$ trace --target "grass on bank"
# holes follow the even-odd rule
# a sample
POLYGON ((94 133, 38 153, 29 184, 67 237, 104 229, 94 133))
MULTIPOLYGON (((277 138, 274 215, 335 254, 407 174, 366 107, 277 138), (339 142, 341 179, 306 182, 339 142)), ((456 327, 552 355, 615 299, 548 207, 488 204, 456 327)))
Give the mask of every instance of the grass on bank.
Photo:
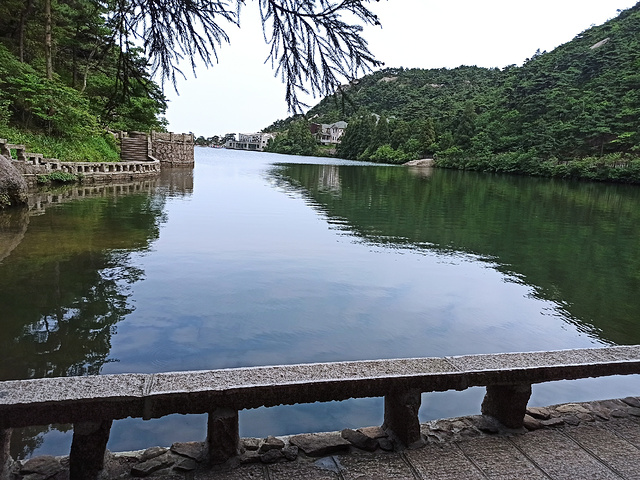
POLYGON ((25 145, 28 152, 43 154, 45 158, 56 158, 61 161, 68 162, 116 162, 121 160, 115 138, 110 134, 106 132, 102 135, 89 136, 82 139, 59 138, 21 130, 7 126, 0 126, 0 137, 13 144, 25 145))

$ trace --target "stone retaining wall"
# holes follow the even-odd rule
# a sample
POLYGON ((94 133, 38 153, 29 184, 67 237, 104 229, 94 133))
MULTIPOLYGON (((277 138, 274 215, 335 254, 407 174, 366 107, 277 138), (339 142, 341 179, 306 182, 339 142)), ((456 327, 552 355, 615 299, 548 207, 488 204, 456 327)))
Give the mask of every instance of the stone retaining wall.
POLYGON ((179 134, 168 132, 156 132, 152 131, 148 138, 148 147, 149 155, 159 160, 163 166, 190 166, 194 165, 194 138, 193 134, 179 134))

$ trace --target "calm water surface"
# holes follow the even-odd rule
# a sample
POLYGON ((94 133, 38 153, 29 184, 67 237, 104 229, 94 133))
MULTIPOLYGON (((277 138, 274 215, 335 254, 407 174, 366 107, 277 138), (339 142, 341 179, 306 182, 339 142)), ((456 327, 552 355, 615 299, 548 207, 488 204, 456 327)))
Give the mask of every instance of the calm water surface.
MULTIPOLYGON (((197 148, 195 170, 164 171, 161 179, 93 191, 63 191, 33 210, 0 214, 0 314, 2 318, 0 377, 6 379, 132 372, 155 372, 294 363, 556 349, 640 343, 640 188, 374 165, 335 160, 197 148)), ((241 411, 241 434, 248 437, 331 430, 382 423, 382 402, 379 398, 241 411)), ((126 420, 114 422, 109 448, 115 451, 205 439, 205 417, 173 415, 156 421, 126 420)), ((534 385, 531 405, 638 395, 640 380, 637 376, 534 385)), ((71 437, 68 426, 24 429, 14 434, 13 454, 68 454, 71 437)), ((424 394, 421 420, 479 412, 483 389, 474 388, 466 391, 424 394)))

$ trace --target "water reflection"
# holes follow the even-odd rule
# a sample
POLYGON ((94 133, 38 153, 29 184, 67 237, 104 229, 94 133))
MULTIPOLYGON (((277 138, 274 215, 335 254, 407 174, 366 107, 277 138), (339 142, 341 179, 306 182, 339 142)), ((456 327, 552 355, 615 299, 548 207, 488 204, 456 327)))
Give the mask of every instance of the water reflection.
MULTIPOLYGON (((636 260, 640 199, 632 188, 486 176, 436 170, 427 176, 406 168, 349 164, 310 157, 305 165, 272 165, 291 158, 267 154, 200 149, 196 169, 166 169, 160 178, 136 185, 114 185, 93 191, 66 189, 47 192, 32 201, 32 211, 0 218, 3 258, 0 262, 0 302, 6 327, 0 334, 0 347, 8 355, 0 370, 1 378, 27 378, 35 376, 190 370, 256 365, 573 348, 605 343, 640 343, 632 315, 638 311, 636 260), (595 306, 607 295, 608 318, 595 306), (592 291, 602 281, 603 292, 592 291)), ((241 412, 241 434, 257 436, 334 429, 380 423, 381 399, 367 399, 332 405, 305 405, 241 412)), ((156 421, 128 420, 115 422, 109 447, 114 451, 203 438, 204 418, 173 416, 156 421)), ((482 391, 425 396, 421 419, 478 412, 482 391)), ((12 446, 16 451, 61 454, 68 452, 69 437, 61 429, 33 436, 36 430, 23 431, 24 442, 12 446)), ((549 403, 595 399, 593 382, 585 386, 535 389, 532 402, 549 403)), ((607 386, 596 390, 604 397, 629 395, 607 386)))
MULTIPOLYGON (((129 299, 131 285, 145 277, 143 270, 130 263, 130 252, 145 250, 158 237, 160 224, 164 219, 162 197, 148 195, 157 187, 155 179, 133 183, 101 186, 75 186, 31 193, 29 209, 0 212, 0 302, 2 306, 2 328, 0 332, 0 349, 3 353, 3 360, 0 364, 0 380, 99 374, 104 365, 118 360, 110 357, 111 341, 117 330, 117 326, 134 308, 129 299)), ((61 426, 54 430, 50 427, 33 427, 16 431, 12 445, 13 455, 26 455, 39 446, 45 433, 66 431, 68 427, 61 426)))
POLYGON ((640 344, 640 326, 636 318, 640 305, 639 297, 632 292, 640 291, 640 208, 640 191, 633 187, 454 172, 438 171, 436 175, 416 175, 415 171, 388 167, 371 167, 284 165, 273 168, 270 172, 282 188, 299 193, 316 209, 326 215, 330 224, 349 231, 372 244, 472 254, 488 262, 509 280, 530 285, 534 296, 554 302, 565 318, 583 331, 606 343, 619 344, 640 344))

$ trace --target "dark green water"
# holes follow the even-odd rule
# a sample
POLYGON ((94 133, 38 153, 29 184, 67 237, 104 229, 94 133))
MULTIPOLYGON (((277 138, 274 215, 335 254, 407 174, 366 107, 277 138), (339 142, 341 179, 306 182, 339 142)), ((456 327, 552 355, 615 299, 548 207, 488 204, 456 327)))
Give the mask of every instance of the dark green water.
MULTIPOLYGON (((164 172, 161 179, 132 186, 83 193, 37 210, 0 214, 0 251, 1 379, 131 372, 151 372, 310 362, 556 349, 640 343, 640 188, 368 165, 316 159, 198 148, 195 170, 164 172)), ((257 436, 338 429, 381 423, 381 399, 241 411, 241 434, 257 436)), ((204 419, 200 416, 173 416, 153 421, 129 420, 114 422, 109 449, 123 450, 204 438, 204 419)), ((640 385, 638 376, 535 385, 532 405, 637 395, 640 385)), ((422 419, 478 413, 483 390, 423 395, 422 419)), ((70 436, 64 427, 30 429, 15 433, 14 453, 68 453, 70 436)))

